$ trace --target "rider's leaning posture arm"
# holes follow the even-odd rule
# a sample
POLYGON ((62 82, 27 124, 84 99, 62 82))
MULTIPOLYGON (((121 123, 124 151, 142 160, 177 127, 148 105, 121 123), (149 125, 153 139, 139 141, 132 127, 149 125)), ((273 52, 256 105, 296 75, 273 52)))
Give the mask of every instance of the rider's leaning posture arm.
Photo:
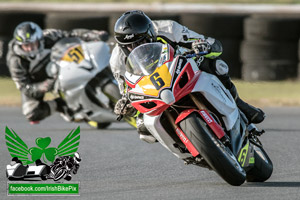
POLYGON ((90 30, 82 29, 75 29, 69 32, 55 29, 49 29, 43 30, 36 24, 32 22, 23 22, 16 27, 14 32, 13 39, 10 41, 8 53, 6 59, 11 76, 17 87, 21 92, 22 104, 22 112, 31 123, 36 123, 50 115, 55 111, 66 114, 67 109, 63 100, 59 98, 51 101, 44 101, 45 92, 52 91, 56 76, 49 72, 54 69, 50 61, 51 47, 59 40, 66 37, 79 37, 85 41, 96 41, 101 40, 106 41, 108 38, 108 33, 105 31, 90 30))
MULTIPOLYGON (((127 57, 132 50, 141 44, 154 42, 169 43, 175 50, 178 46, 196 51, 194 53, 207 52, 204 59, 201 64, 200 69, 206 72, 216 75, 233 96, 239 109, 244 112, 250 123, 259 123, 263 121, 265 117, 265 115, 263 111, 248 104, 239 98, 237 91, 228 74, 228 65, 219 57, 222 53, 222 46, 221 42, 213 38, 202 35, 190 30, 174 21, 168 20, 151 21, 151 19, 141 11, 130 11, 125 13, 119 18, 115 24, 114 31, 115 37, 117 44, 113 50, 110 64, 115 77, 118 81, 120 90, 123 94, 124 97, 118 101, 115 107, 115 113, 118 115, 133 115, 136 113, 134 108, 129 104, 124 108, 124 104, 128 101, 125 97, 124 82, 125 66, 127 57)), ((137 128, 141 139, 151 143, 156 141, 154 137, 149 133, 143 124, 142 115, 139 115, 137 119, 137 128)))

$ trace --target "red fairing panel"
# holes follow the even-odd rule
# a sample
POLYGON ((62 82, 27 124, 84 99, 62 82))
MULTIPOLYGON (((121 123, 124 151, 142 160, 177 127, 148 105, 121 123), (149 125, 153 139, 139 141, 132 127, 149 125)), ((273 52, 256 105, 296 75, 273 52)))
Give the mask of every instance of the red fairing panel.
POLYGON ((146 113, 151 116, 155 116, 160 114, 167 109, 170 105, 167 104, 160 100, 154 99, 150 99, 152 100, 147 100, 135 101, 131 102, 132 106, 133 106, 142 113, 146 113), (151 108, 147 108, 142 105, 144 103, 149 103, 147 102, 151 102, 157 105, 153 107, 151 108))
POLYGON ((177 124, 184 119, 189 115, 194 112, 198 112, 198 110, 194 109, 189 109, 185 110, 181 113, 180 114, 177 118, 175 122, 175 124, 177 124))
POLYGON ((178 127, 176 129, 176 133, 181 140, 188 150, 192 155, 192 156, 197 157, 195 156, 199 155, 199 153, 194 146, 188 139, 182 130, 178 127))
POLYGON ((208 110, 199 110, 194 109, 190 109, 183 111, 177 118, 174 124, 177 124, 188 116, 192 113, 194 112, 198 112, 200 115, 208 125, 214 133, 218 138, 219 139, 220 139, 225 136, 225 133, 221 126, 215 121, 207 111, 208 110))
POLYGON ((126 84, 131 88, 135 88, 136 84, 144 77, 142 75, 138 81, 137 80, 135 84, 130 83, 126 78, 125 80, 126 84))
POLYGON ((131 88, 135 88, 135 84, 131 84, 129 81, 125 80, 126 84, 131 88))
POLYGON ((169 60, 165 61, 164 64, 168 63, 169 62, 173 61, 174 55, 174 50, 172 46, 168 45, 169 54, 168 58, 169 56, 169 60))
POLYGON ((192 92, 193 89, 198 80, 201 73, 201 71, 199 71, 195 73, 190 63, 187 63, 177 78, 177 79, 173 87, 173 93, 177 102, 179 100, 183 97, 192 92), (185 74, 183 73, 187 73, 188 80, 186 85, 183 86, 185 87, 180 88, 179 83, 181 79, 180 77, 181 77, 185 74))
POLYGON ((197 112, 199 112, 199 113, 209 126, 211 129, 215 134, 218 138, 219 139, 220 139, 225 136, 225 133, 221 126, 215 121, 207 111, 208 110, 201 110, 197 112))

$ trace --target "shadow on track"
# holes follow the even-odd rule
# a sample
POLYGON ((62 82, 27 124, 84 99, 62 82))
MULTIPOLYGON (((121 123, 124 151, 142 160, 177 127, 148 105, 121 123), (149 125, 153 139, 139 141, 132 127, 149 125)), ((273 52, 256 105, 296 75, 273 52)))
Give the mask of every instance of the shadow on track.
POLYGON ((246 183, 242 186, 245 187, 292 187, 290 188, 295 187, 300 187, 300 182, 263 182, 261 183, 246 183))
POLYGON ((300 129, 271 129, 265 128, 264 130, 267 132, 300 132, 300 129))

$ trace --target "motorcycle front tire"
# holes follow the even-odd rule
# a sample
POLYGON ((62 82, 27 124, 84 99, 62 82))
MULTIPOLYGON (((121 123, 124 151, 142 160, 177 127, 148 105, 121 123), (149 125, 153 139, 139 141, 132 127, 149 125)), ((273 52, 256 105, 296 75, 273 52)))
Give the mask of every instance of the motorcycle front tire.
POLYGON ((180 127, 190 141, 195 147, 199 153, 215 172, 216 172, 229 184, 234 186, 238 186, 244 183, 246 179, 246 173, 242 167, 241 167, 236 158, 228 147, 224 146, 224 144, 219 140, 208 126, 200 116, 198 113, 193 113, 179 123, 180 127))
POLYGON ((271 174, 272 176, 273 169, 273 165, 271 160, 267 154, 264 150, 262 146, 258 145, 253 142, 251 142, 251 146, 252 144, 254 148, 254 164, 253 168, 250 169, 252 170, 247 171, 247 176, 246 178, 247 182, 263 182, 270 178, 271 174))

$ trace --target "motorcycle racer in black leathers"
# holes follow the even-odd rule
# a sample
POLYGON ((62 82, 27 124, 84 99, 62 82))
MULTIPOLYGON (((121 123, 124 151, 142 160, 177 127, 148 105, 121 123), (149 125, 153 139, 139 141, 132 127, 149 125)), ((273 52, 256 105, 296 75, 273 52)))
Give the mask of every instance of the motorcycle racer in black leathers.
POLYGON ((108 33, 105 31, 101 31, 81 29, 75 29, 69 32, 55 29, 49 29, 43 30, 36 24, 32 22, 23 22, 15 28, 13 39, 9 43, 9 48, 6 59, 11 76, 17 87, 21 92, 22 106, 23 113, 31 123, 36 123, 41 120, 50 115, 55 111, 65 114, 67 114, 67 109, 63 100, 59 98, 51 101, 43 101, 45 93, 52 90, 55 82, 55 74, 57 71, 50 61, 51 47, 59 40, 66 37, 79 37, 85 41, 102 40, 106 41, 108 38, 108 33))
MULTIPOLYGON (((188 29, 174 21, 168 20, 163 20, 153 21, 141 11, 130 11, 123 14, 116 22, 114 30, 117 44, 113 50, 110 63, 113 73, 119 84, 120 91, 124 94, 124 79, 126 58, 133 49, 143 43, 156 42, 169 43, 175 50, 178 46, 193 50, 197 53, 202 52, 209 52, 204 57, 204 59, 199 67, 204 71, 216 75, 231 93, 235 100, 238 108, 244 112, 250 123, 259 123, 263 121, 265 117, 265 115, 263 111, 248 104, 241 100, 238 95, 235 87, 230 78, 228 71, 228 65, 219 57, 222 53, 222 45, 220 41, 210 37, 206 37, 188 29)), ((126 98, 122 98, 117 103, 115 107, 115 113, 118 115, 123 114, 131 115, 135 114, 134 109, 136 109, 129 104, 124 107, 124 103, 128 102, 126 98)), ((142 119, 138 117, 137 122, 138 131, 142 140, 151 143, 155 141, 153 138, 143 125, 142 119)))

